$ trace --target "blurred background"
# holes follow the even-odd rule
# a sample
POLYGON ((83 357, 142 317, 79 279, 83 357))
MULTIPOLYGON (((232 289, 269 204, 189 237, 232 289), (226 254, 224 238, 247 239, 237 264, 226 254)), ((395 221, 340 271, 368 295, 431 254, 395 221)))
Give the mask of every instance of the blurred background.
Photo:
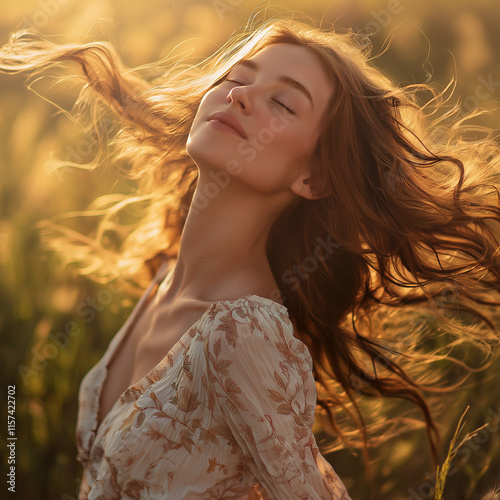
MULTIPOLYGON (((16 409, 16 493, 12 497, 27 499, 76 499, 82 470, 76 459, 75 431, 77 410, 77 392, 82 377, 96 363, 131 311, 136 299, 77 276, 41 244, 37 221, 85 208, 100 194, 125 192, 132 187, 103 166, 91 171, 69 168, 55 175, 48 166, 52 157, 79 164, 91 160, 96 151, 95 137, 82 135, 81 127, 61 111, 71 109, 77 95, 75 89, 58 81, 54 74, 26 88, 26 75, 0 75, 0 264, 1 396, 2 483, 6 475, 7 386, 15 385, 16 409)), ((500 99, 500 3, 495 0, 377 0, 258 3, 247 0, 144 0, 137 2, 122 0, 21 0, 14 2, 1 1, 0 8, 0 45, 6 44, 12 31, 31 26, 58 43, 106 40, 114 45, 126 66, 133 67, 154 62, 168 56, 187 52, 195 63, 213 53, 252 16, 265 17, 296 9, 321 25, 372 33, 373 57, 384 50, 390 35, 391 46, 373 62, 402 85, 429 81, 443 88, 453 76, 458 80, 451 102, 460 102, 464 113, 477 108, 495 109, 500 99)), ((489 427, 467 443, 451 469, 445 492, 445 499, 481 498, 500 478, 500 369, 498 363, 475 375, 457 395, 440 422, 445 452, 462 411, 470 404, 466 431, 488 423, 489 427)), ((416 431, 391 439, 372 451, 376 498, 387 500, 432 498, 433 472, 424 431, 416 431)), ((344 481, 353 499, 368 498, 369 487, 362 458, 351 451, 344 450, 326 455, 344 481)), ((500 115, 497 110, 493 115, 477 118, 476 123, 499 129, 500 115)), ((0 496, 7 499, 7 486, 3 482, 0 496)), ((67 75, 78 68, 67 62, 67 75)))

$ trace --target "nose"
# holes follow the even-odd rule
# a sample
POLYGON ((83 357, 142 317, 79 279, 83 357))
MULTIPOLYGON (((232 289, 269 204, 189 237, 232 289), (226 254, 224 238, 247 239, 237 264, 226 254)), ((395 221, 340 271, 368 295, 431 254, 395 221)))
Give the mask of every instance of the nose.
POLYGON ((226 99, 228 103, 235 103, 240 106, 243 111, 247 113, 251 111, 251 105, 250 100, 245 89, 241 86, 234 86, 229 92, 226 99))

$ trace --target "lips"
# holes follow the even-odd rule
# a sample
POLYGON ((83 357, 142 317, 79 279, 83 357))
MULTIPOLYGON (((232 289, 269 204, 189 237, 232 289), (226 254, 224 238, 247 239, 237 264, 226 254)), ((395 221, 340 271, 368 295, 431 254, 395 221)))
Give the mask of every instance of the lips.
POLYGON ((233 115, 228 112, 224 111, 214 112, 207 120, 208 121, 217 120, 235 130, 243 139, 247 139, 247 135, 239 122, 233 115))

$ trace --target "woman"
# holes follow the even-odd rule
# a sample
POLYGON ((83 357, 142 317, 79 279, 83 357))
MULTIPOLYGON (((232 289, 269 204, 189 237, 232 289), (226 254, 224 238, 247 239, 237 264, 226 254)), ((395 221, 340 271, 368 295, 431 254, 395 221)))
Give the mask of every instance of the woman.
POLYGON ((144 191, 153 197, 148 228, 136 231, 126 242, 130 251, 119 256, 125 261, 143 244, 139 259, 153 270, 154 279, 102 358, 82 380, 77 435, 79 459, 85 467, 80 498, 256 498, 349 499, 345 486, 319 452, 312 430, 315 404, 320 403, 337 431, 335 409, 356 407, 357 395, 400 397, 414 402, 423 411, 432 450, 436 456, 436 431, 427 400, 393 355, 369 335, 368 314, 380 307, 398 307, 439 298, 451 280, 465 291, 458 301, 486 322, 481 306, 497 303, 500 275, 498 260, 498 147, 493 140, 449 142, 453 132, 429 127, 411 89, 400 89, 368 64, 364 50, 356 47, 353 33, 342 35, 314 29, 298 22, 270 21, 229 42, 197 74, 197 67, 166 75, 156 87, 126 73, 109 45, 60 46, 15 37, 2 53, 1 69, 10 72, 45 67, 59 60, 77 60, 96 95, 126 121, 117 141, 124 154, 136 140, 133 161, 144 191), (150 230, 161 206, 162 233, 150 230), (317 399, 316 384, 328 396, 317 399))

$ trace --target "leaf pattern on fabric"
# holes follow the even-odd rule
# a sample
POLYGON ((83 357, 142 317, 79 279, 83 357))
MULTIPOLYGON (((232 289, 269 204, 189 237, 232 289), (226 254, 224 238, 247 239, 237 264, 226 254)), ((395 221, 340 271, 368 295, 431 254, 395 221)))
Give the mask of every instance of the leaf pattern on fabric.
POLYGON ((222 301, 212 304, 200 319, 149 374, 139 383, 127 389, 102 423, 96 428, 99 389, 104 381, 106 358, 117 348, 120 339, 114 342, 103 358, 85 377, 80 388, 79 424, 76 431, 78 459, 84 466, 84 475, 78 500, 106 499, 205 499, 270 500, 279 499, 324 500, 350 500, 342 482, 319 452, 312 430, 317 396, 310 353, 304 343, 294 336, 293 326, 284 306, 258 296, 249 296, 233 301, 222 301))

